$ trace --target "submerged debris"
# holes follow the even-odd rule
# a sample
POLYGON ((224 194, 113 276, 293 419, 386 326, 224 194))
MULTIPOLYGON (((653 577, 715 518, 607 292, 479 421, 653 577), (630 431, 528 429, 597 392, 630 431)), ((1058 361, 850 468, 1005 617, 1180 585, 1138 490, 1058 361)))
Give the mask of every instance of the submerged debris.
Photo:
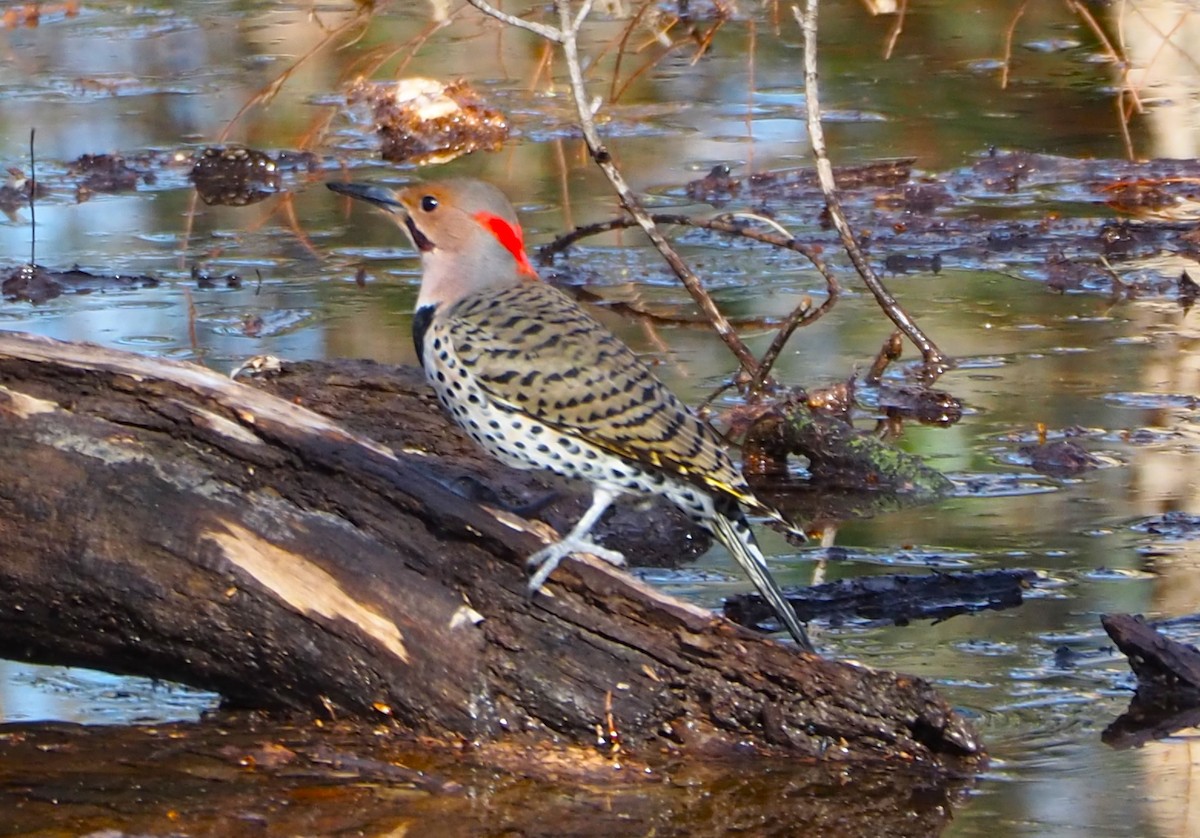
POLYGON ((76 267, 66 271, 53 271, 40 266, 26 264, 9 272, 0 285, 0 291, 5 299, 42 303, 66 293, 86 294, 100 291, 155 287, 159 284, 159 280, 149 276, 96 275, 76 267))
POLYGON ((1115 748, 1139 747, 1150 741, 1163 738, 1180 729, 1194 727, 1200 723, 1200 653, 1195 646, 1178 641, 1164 635, 1140 615, 1112 614, 1101 616, 1101 622, 1106 632, 1126 658, 1137 680, 1136 692, 1127 711, 1103 732, 1103 741, 1115 748))
POLYGON ((1121 181, 1103 186, 1101 190, 1106 197, 1106 203, 1118 211, 1141 217, 1152 217, 1167 220, 1179 220, 1194 221, 1200 217, 1200 178, 1193 176, 1169 176, 1165 177, 1142 177, 1121 181))
MULTIPOLYGON (((834 170, 844 203, 854 210, 860 240, 889 273, 936 272, 981 266, 1000 267, 1037 280, 1052 291, 1106 293, 1124 299, 1174 293, 1179 269, 1164 264, 1164 257, 1178 255, 1200 262, 1200 160, 1155 160, 1136 162, 1107 159, 1085 160, 1022 152, 993 151, 968 165, 948 172, 922 173, 913 169, 913 160, 886 161, 834 170)), ((764 171, 738 177, 724 164, 713 167, 704 177, 680 186, 690 199, 719 206, 736 201, 764 214, 788 212, 811 225, 793 234, 808 243, 827 241, 831 227, 814 169, 764 171)))
POLYGON ((725 164, 719 164, 714 166, 704 178, 692 181, 686 184, 686 195, 693 200, 719 205, 740 194, 742 184, 740 179, 732 177, 732 168, 725 164))
MULTIPOLYGON (((745 178, 733 177, 728 165, 718 164, 703 178, 688 183, 685 188, 689 197, 719 206, 738 196, 745 187, 751 198, 759 202, 795 198, 799 192, 819 192, 819 184, 815 168, 794 169, 753 173, 745 178)), ((872 187, 899 187, 910 179, 915 157, 895 160, 875 162, 862 165, 835 168, 834 175, 840 189, 854 189, 872 187)))
POLYGON ((900 386, 881 386, 878 395, 878 407, 891 419, 914 419, 922 424, 947 427, 957 423, 962 419, 964 409, 962 400, 945 391, 930 388, 904 385, 900 386))
POLYGON ((31 193, 36 191, 35 198, 42 198, 48 194, 48 189, 40 180, 36 181, 27 175, 21 170, 11 166, 8 170, 8 177, 4 184, 0 185, 0 211, 7 213, 12 213, 23 207, 28 205, 31 193))
POLYGON ((1086 288, 1099 289, 1110 281, 1110 276, 1100 265, 1091 260, 1068 257, 1055 246, 1046 256, 1044 264, 1047 287, 1053 291, 1062 292, 1086 288))
POLYGON ((1019 450, 1020 454, 1029 458, 1030 465, 1035 471, 1052 476, 1073 476, 1096 468, 1103 464, 1101 460, 1071 440, 1055 440, 1042 444, 1024 445, 1019 450))
POLYGON ((279 164, 265 152, 238 146, 224 147, 213 147, 205 148, 193 165, 190 178, 202 200, 209 205, 243 206, 258 202, 278 192, 280 188, 279 164))
POLYGON ((1184 309, 1185 313, 1190 310, 1200 295, 1200 285, 1190 275, 1187 271, 1182 271, 1177 282, 1180 306, 1184 309))
POLYGON ((432 79, 413 77, 386 84, 358 80, 348 92, 347 103, 353 105, 364 102, 372 108, 375 127, 382 141, 381 153, 384 160, 424 165, 443 163, 477 150, 497 150, 507 138, 509 130, 507 119, 500 112, 485 105, 476 92, 461 80, 445 84, 432 79))
POLYGON ((94 193, 112 193, 136 190, 138 183, 154 184, 157 176, 151 171, 131 167, 125 158, 119 155, 105 154, 84 154, 68 165, 68 175, 83 176, 76 184, 76 200, 81 203, 88 200, 94 193))
MULTIPOLYGON (((804 399, 794 397, 778 401, 759 414, 747 430, 743 444, 743 456, 751 458, 759 473, 777 473, 785 469, 787 457, 799 455, 807 459, 810 483, 825 492, 866 492, 925 499, 943 497, 954 488, 948 479, 913 455, 890 446, 873 434, 860 431, 848 422, 816 412, 804 399)), ((841 410, 839 396, 831 398, 835 415, 841 410)))
POLYGON ((895 275, 924 272, 940 274, 943 262, 941 254, 935 254, 931 256, 913 256, 903 253, 889 253, 884 259, 884 270, 895 275))
POLYGON ((240 288, 243 282, 241 276, 235 273, 231 272, 222 277, 218 277, 211 274, 195 265, 191 269, 191 277, 196 284, 198 288, 205 289, 215 288, 219 284, 223 285, 228 288, 240 288))
POLYGON ((74 17, 79 14, 80 6, 80 0, 67 0, 67 2, 55 3, 38 2, 12 3, 0 15, 0 26, 7 28, 16 28, 22 26, 32 28, 37 27, 44 17, 74 17))

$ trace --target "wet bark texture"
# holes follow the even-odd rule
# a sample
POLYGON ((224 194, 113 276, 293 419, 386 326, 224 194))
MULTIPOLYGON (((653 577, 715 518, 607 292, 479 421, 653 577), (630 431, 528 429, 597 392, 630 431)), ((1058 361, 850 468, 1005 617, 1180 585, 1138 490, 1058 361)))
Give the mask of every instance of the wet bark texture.
MULTIPOLYGON (((850 578, 811 586, 789 594, 787 598, 802 621, 821 619, 832 623, 852 619, 900 625, 919 619, 944 620, 960 614, 1017 607, 1023 603, 1023 592, 1038 579, 1036 571, 1020 569, 995 569, 978 571, 925 574, 899 574, 850 578)), ((757 593, 732 596, 724 604, 724 615, 740 625, 755 627, 774 619, 770 605, 757 593)))
POLYGON ((1127 659, 1137 680, 1137 689, 1127 710, 1106 728, 1101 738, 1115 748, 1141 747, 1151 741, 1164 738, 1181 729, 1194 727, 1200 723, 1200 649, 1165 636, 1140 615, 1115 614, 1101 616, 1102 626, 1127 659))
POLYGON ((1174 640, 1159 632, 1139 615, 1113 614, 1101 616, 1102 626, 1121 652, 1126 655, 1138 682, 1137 695, 1139 699, 1151 703, 1185 705, 1200 705, 1200 651, 1194 646, 1174 640))
POLYGON ((440 455, 466 447, 412 374, 367 364, 311 364, 283 370, 270 384, 284 399, 198 367, 30 336, 0 335, 0 656, 161 677, 218 691, 234 704, 376 720, 443 741, 595 743, 598 729, 617 732, 626 752, 734 753, 747 748, 839 760, 893 759, 958 769, 978 759, 981 748, 971 728, 923 680, 799 654, 666 596, 597 561, 568 560, 538 597, 527 597, 522 559, 542 544, 545 528, 501 508, 510 475, 461 455, 448 465, 440 455), (296 403, 335 407, 372 439, 296 403))

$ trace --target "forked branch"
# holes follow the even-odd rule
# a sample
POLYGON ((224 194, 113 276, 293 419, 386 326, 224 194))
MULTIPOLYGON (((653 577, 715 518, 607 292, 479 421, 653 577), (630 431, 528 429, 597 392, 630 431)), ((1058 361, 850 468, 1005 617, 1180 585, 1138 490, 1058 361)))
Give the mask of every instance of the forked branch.
POLYGON ((806 0, 805 10, 802 14, 798 6, 792 6, 793 13, 804 34, 805 93, 808 128, 819 181, 830 215, 853 265, 885 313, 897 327, 921 352, 926 369, 927 378, 935 378, 948 368, 949 362, 936 345, 904 310, 883 284, 860 249, 841 205, 833 175, 833 168, 827 152, 821 123, 817 63, 817 18, 818 0, 806 0))

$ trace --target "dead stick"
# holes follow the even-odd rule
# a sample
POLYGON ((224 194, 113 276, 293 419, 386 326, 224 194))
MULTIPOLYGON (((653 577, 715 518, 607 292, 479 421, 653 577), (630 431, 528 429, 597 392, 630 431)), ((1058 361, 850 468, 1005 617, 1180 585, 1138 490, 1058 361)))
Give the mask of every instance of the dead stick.
MULTIPOLYGON (((828 268, 812 248, 791 237, 753 230, 726 218, 698 219, 686 215, 654 213, 651 217, 654 223, 696 227, 741 237, 797 252, 806 256, 826 281, 828 292, 826 300, 814 311, 807 300, 796 307, 784 320, 771 344, 758 362, 758 371, 751 379, 747 389, 752 394, 764 389, 770 371, 786 343, 797 328, 808 325, 825 315, 835 303, 840 293, 840 286, 828 268)), ((621 217, 580 227, 555 239, 538 250, 539 262, 548 262, 554 254, 565 251, 570 245, 584 238, 610 231, 634 226, 638 222, 626 217, 621 217)))
POLYGON ((841 205, 833 175, 832 165, 827 153, 820 116, 817 63, 817 18, 818 0, 806 0, 806 11, 802 14, 798 6, 792 6, 793 13, 804 34, 805 89, 808 128, 819 180, 830 215, 854 266, 885 313, 921 352, 929 377, 935 378, 948 367, 948 360, 888 291, 872 268, 859 247, 841 205))

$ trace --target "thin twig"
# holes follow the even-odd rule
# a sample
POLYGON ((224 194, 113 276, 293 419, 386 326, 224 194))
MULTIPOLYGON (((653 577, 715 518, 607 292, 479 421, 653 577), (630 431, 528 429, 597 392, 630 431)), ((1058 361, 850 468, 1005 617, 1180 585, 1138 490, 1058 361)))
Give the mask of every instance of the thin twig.
POLYGON ((796 5, 791 8, 804 36, 805 92, 808 128, 819 180, 829 212, 847 253, 859 274, 885 313, 921 352, 928 377, 935 378, 948 368, 948 360, 903 309, 879 279, 859 247, 841 205, 833 175, 832 165, 827 153, 820 116, 817 64, 817 16, 818 0, 806 0, 806 9, 803 14, 796 5))
MULTIPOLYGON (((651 327, 658 325, 670 326, 676 329, 684 329, 694 331, 710 331, 710 324, 705 320, 693 317, 657 313, 632 302, 614 301, 579 286, 561 287, 577 299, 601 307, 606 311, 616 312, 634 318, 651 327)), ((766 327, 770 325, 759 318, 739 318, 738 323, 747 328, 766 327)), ((665 353, 667 349, 660 340, 654 339, 655 346, 665 353)))
POLYGON ((1119 125, 1127 159, 1134 162, 1136 158, 1129 122, 1130 111, 1126 109, 1125 100, 1128 95, 1132 98, 1132 90, 1124 89, 1118 91, 1115 103, 1119 125))
MULTIPOLYGON (((1128 63, 1124 56, 1116 49, 1098 22, 1088 9, 1078 0, 1065 0, 1066 6, 1083 20, 1088 26, 1099 41, 1111 60, 1127 69, 1128 63)), ((1142 109, 1139 99, 1138 104, 1139 114, 1142 109)))
POLYGON ((754 115, 756 111, 755 104, 757 85, 756 72, 757 40, 757 31, 754 19, 752 17, 747 24, 748 41, 747 56, 747 99, 745 111, 745 121, 748 144, 748 164, 753 171, 754 138, 754 115))
POLYGON ((30 260, 29 265, 32 270, 36 267, 36 208, 37 180, 35 154, 35 143, 36 127, 30 128, 29 145, 30 171, 28 200, 29 204, 31 237, 30 242, 30 260))
POLYGON ((593 0, 584 0, 584 1, 577 15, 573 21, 569 19, 569 3, 565 2, 559 3, 555 3, 559 10, 562 21, 563 30, 570 33, 573 38, 576 35, 584 22, 589 15, 593 4, 593 0))
POLYGON ((1016 28, 1027 7, 1028 0, 1024 0, 1013 14, 1005 33, 1004 54, 1000 84, 1001 89, 1007 89, 1009 76, 1011 68, 1012 48, 1016 28))
POLYGON ((870 386, 877 386, 881 383, 882 377, 888 365, 901 357, 903 348, 902 335, 898 330, 894 330, 883 343, 872 364, 863 378, 864 383, 870 386))
POLYGON ((889 34, 888 40, 884 52, 884 56, 885 60, 890 60, 899 37, 903 31, 907 10, 907 0, 901 0, 901 2, 896 16, 896 20, 889 34))
POLYGON ((292 76, 319 53, 325 46, 339 38, 343 33, 360 24, 365 25, 370 19, 370 13, 360 10, 354 17, 332 30, 327 30, 322 39, 264 87, 250 97, 227 123, 216 139, 219 144, 225 142, 240 119, 256 105, 266 105, 274 98, 292 76))
POLYGON ((618 195, 624 207, 635 219, 657 249, 683 283, 692 297, 747 373, 753 376, 757 370, 757 362, 724 315, 720 312, 696 275, 667 241, 646 212, 618 169, 596 130, 583 81, 577 46, 576 31, 567 27, 571 19, 569 0, 555 0, 564 27, 563 52, 568 68, 582 132, 593 158, 607 177, 618 195))
MULTIPOLYGON (((837 284, 832 276, 817 258, 814 249, 790 237, 757 231, 721 218, 709 219, 700 219, 681 214, 653 213, 649 217, 657 224, 662 224, 700 228, 728 234, 791 250, 809 258, 822 274, 828 284, 837 284)), ((608 232, 640 226, 635 219, 623 216, 579 227, 540 247, 537 252, 538 260, 543 264, 549 262, 553 256, 566 250, 572 245, 582 239, 608 232)))
MULTIPOLYGON (((683 44, 683 42, 673 42, 668 46, 662 47, 658 54, 648 59, 630 75, 610 97, 610 103, 614 103, 620 100, 631 85, 647 72, 659 65, 661 61, 683 44)), ((612 82, 616 82, 615 75, 612 82)))
POLYGON ((1136 161, 1136 157, 1128 122, 1130 116, 1135 112, 1139 114, 1144 113, 1144 106, 1137 88, 1130 80, 1130 64, 1123 45, 1121 51, 1115 47, 1095 18, 1085 6, 1077 0, 1064 0, 1067 8, 1077 14, 1091 30, 1113 63, 1121 69, 1121 86, 1116 99, 1119 123, 1128 159, 1136 161), (1130 104, 1130 108, 1126 109, 1125 104, 1126 96, 1130 104))
MULTIPOLYGON (((770 345, 758 362, 758 372, 751 375, 747 390, 750 395, 760 392, 769 384, 768 376, 785 345, 797 328, 808 325, 824 316, 834 305, 840 293, 840 287, 835 278, 813 248, 794 239, 781 226, 769 219, 750 214, 745 215, 776 227, 781 234, 766 233, 747 228, 724 217, 713 219, 699 219, 677 214, 650 214, 656 224, 663 224, 694 227, 745 238, 800 253, 808 258, 828 285, 826 299, 814 310, 810 300, 803 301, 785 318, 770 345)), ((579 240, 606 232, 633 227, 638 223, 631 218, 623 216, 575 229, 538 249, 538 260, 544 263, 579 240)), ((640 316, 648 316, 644 311, 634 310, 640 316)), ((650 315, 659 321, 663 318, 650 315)))
MULTIPOLYGON (((508 25, 523 29, 536 34, 546 40, 556 43, 562 43, 563 33, 556 28, 523 19, 506 13, 492 6, 485 0, 468 0, 471 4, 485 14, 503 22, 508 25)), ((590 1, 586 6, 591 6, 590 1)))
MULTIPOLYGON (((747 236, 759 241, 765 241, 779 247, 797 250, 805 255, 826 281, 828 293, 823 303, 814 311, 810 298, 805 297, 785 319, 768 348, 759 359, 759 370, 746 389, 751 396, 759 393, 770 384, 769 374, 786 344, 797 328, 808 325, 824 316, 833 307, 840 293, 840 287, 832 274, 813 248, 798 244, 788 231, 774 219, 752 213, 739 212, 732 215, 758 221, 776 229, 782 238, 777 239, 764 236, 747 236)), ((739 226, 725 231, 740 234, 749 232, 739 226)), ((708 229, 725 229, 708 224, 708 229)))
POLYGON ((645 0, 632 17, 619 38, 609 93, 609 102, 616 101, 617 83, 619 78, 624 57, 626 53, 629 39, 643 16, 654 0, 645 0))
MULTIPOLYGON (((787 342, 798 328, 810 325, 830 311, 835 304, 841 289, 831 275, 827 275, 828 292, 824 301, 816 309, 812 308, 811 300, 806 298, 790 313, 778 330, 770 345, 760 358, 760 372, 748 385, 748 392, 754 394, 762 391, 769 383, 768 376, 787 342)), ((824 266, 819 264, 820 260, 810 256, 824 273, 824 266)))

